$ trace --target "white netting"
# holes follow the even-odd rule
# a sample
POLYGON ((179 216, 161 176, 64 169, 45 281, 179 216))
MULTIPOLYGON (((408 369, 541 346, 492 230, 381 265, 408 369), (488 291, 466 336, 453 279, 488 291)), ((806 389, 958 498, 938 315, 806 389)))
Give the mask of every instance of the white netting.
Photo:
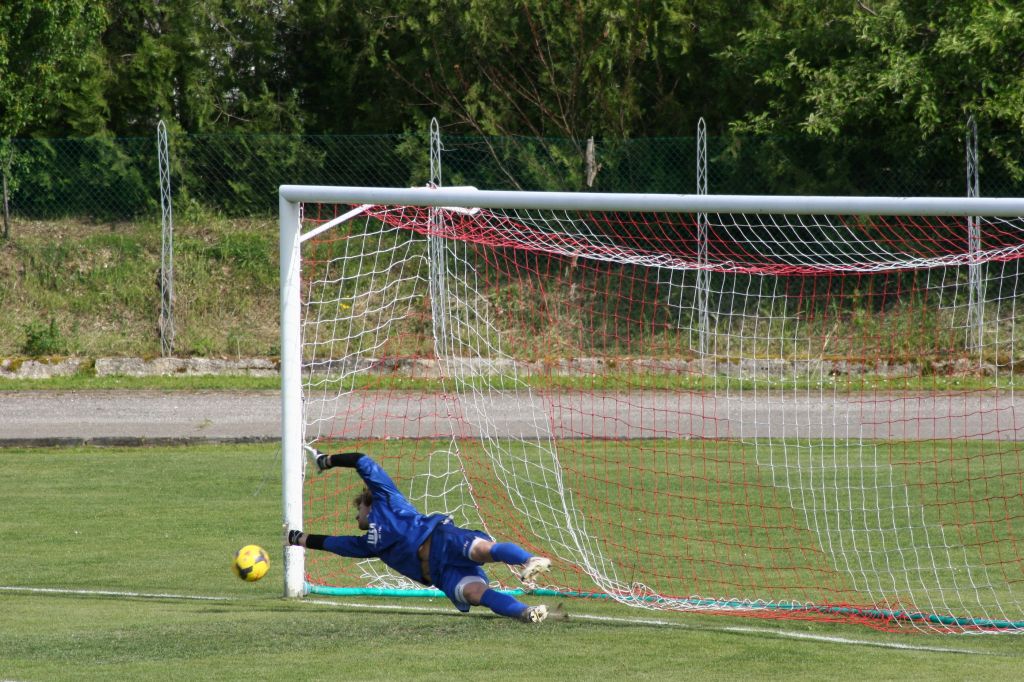
MULTIPOLYGON (((1017 261, 1024 242, 1021 219, 977 218, 978 233, 970 244, 967 218, 709 214, 702 229, 693 215, 437 209, 371 206, 355 219, 319 235, 304 246, 304 410, 307 442, 365 450, 379 459, 422 511, 451 513, 457 522, 517 542, 557 560, 550 588, 565 592, 601 592, 635 606, 820 619, 858 618, 882 628, 912 625, 950 631, 1024 628, 1020 587, 1024 558, 1024 462, 1015 407, 1017 261)), ((333 473, 307 481, 306 517, 313 532, 350 533, 352 480, 333 473)), ((337 560, 316 558, 309 571, 314 582, 411 587, 373 560, 348 573, 337 560)), ((349 207, 306 206, 307 225, 329 220, 349 207)), ((516 585, 510 574, 493 574, 502 583, 516 585)))

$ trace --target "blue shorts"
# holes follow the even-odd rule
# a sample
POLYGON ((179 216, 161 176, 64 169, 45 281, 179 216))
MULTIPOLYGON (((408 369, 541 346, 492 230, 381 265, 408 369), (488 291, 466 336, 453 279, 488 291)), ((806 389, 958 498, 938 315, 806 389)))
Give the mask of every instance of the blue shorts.
POLYGON ((428 563, 432 581, 452 602, 462 612, 469 612, 470 606, 463 596, 463 591, 466 585, 478 582, 488 584, 488 577, 479 564, 469 558, 470 548, 475 540, 480 539, 488 541, 493 540, 486 534, 479 531, 462 529, 448 521, 437 526, 431 536, 430 554, 428 563))

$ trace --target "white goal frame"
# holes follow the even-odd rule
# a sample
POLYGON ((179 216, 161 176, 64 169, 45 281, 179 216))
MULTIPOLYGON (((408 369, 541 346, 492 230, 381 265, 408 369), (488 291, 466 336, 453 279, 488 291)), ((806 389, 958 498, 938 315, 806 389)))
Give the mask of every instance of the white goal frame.
MULTIPOLYGON (((314 202, 357 206, 390 205, 472 208, 536 209, 621 212, 790 214, 795 215, 961 216, 1024 217, 1024 198, 938 197, 873 197, 639 194, 496 191, 467 188, 427 189, 284 185, 279 188, 280 248, 281 433, 283 520, 285 529, 303 529, 303 411, 301 328, 301 244, 314 233, 301 234, 301 203, 314 202)), ((293 598, 304 595, 304 549, 284 544, 284 595, 293 598)), ((340 225, 342 218, 331 222, 340 225)))

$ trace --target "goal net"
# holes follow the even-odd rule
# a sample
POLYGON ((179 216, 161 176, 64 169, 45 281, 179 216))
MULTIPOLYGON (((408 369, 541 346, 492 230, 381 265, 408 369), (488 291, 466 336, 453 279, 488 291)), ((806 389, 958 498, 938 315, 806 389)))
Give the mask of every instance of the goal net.
MULTIPOLYGON (((1018 421, 1016 303, 1023 300, 1024 201, 1007 199, 923 199, 585 194, 284 186, 281 191, 283 439, 285 523, 320 534, 357 534, 352 499, 362 484, 349 469, 321 474, 303 462, 303 443, 329 452, 359 450, 377 458, 416 507, 552 558, 555 566, 537 592, 612 600, 634 607, 773 618, 858 622, 882 629, 914 628, 947 632, 1024 632, 1024 404, 1018 421)), ((381 564, 286 548, 286 593, 425 593, 381 564)), ((494 563, 488 573, 501 589, 524 589, 510 570, 494 563)))

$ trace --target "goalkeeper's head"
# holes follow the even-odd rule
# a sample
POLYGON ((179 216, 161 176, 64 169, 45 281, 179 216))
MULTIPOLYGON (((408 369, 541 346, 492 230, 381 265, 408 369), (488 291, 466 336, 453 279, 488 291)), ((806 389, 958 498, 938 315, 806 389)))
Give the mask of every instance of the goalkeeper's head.
POLYGON ((369 530, 369 523, 368 518, 372 501, 372 494, 368 488, 364 488, 353 500, 354 505, 357 510, 357 514, 356 519, 358 526, 361 530, 369 530))

